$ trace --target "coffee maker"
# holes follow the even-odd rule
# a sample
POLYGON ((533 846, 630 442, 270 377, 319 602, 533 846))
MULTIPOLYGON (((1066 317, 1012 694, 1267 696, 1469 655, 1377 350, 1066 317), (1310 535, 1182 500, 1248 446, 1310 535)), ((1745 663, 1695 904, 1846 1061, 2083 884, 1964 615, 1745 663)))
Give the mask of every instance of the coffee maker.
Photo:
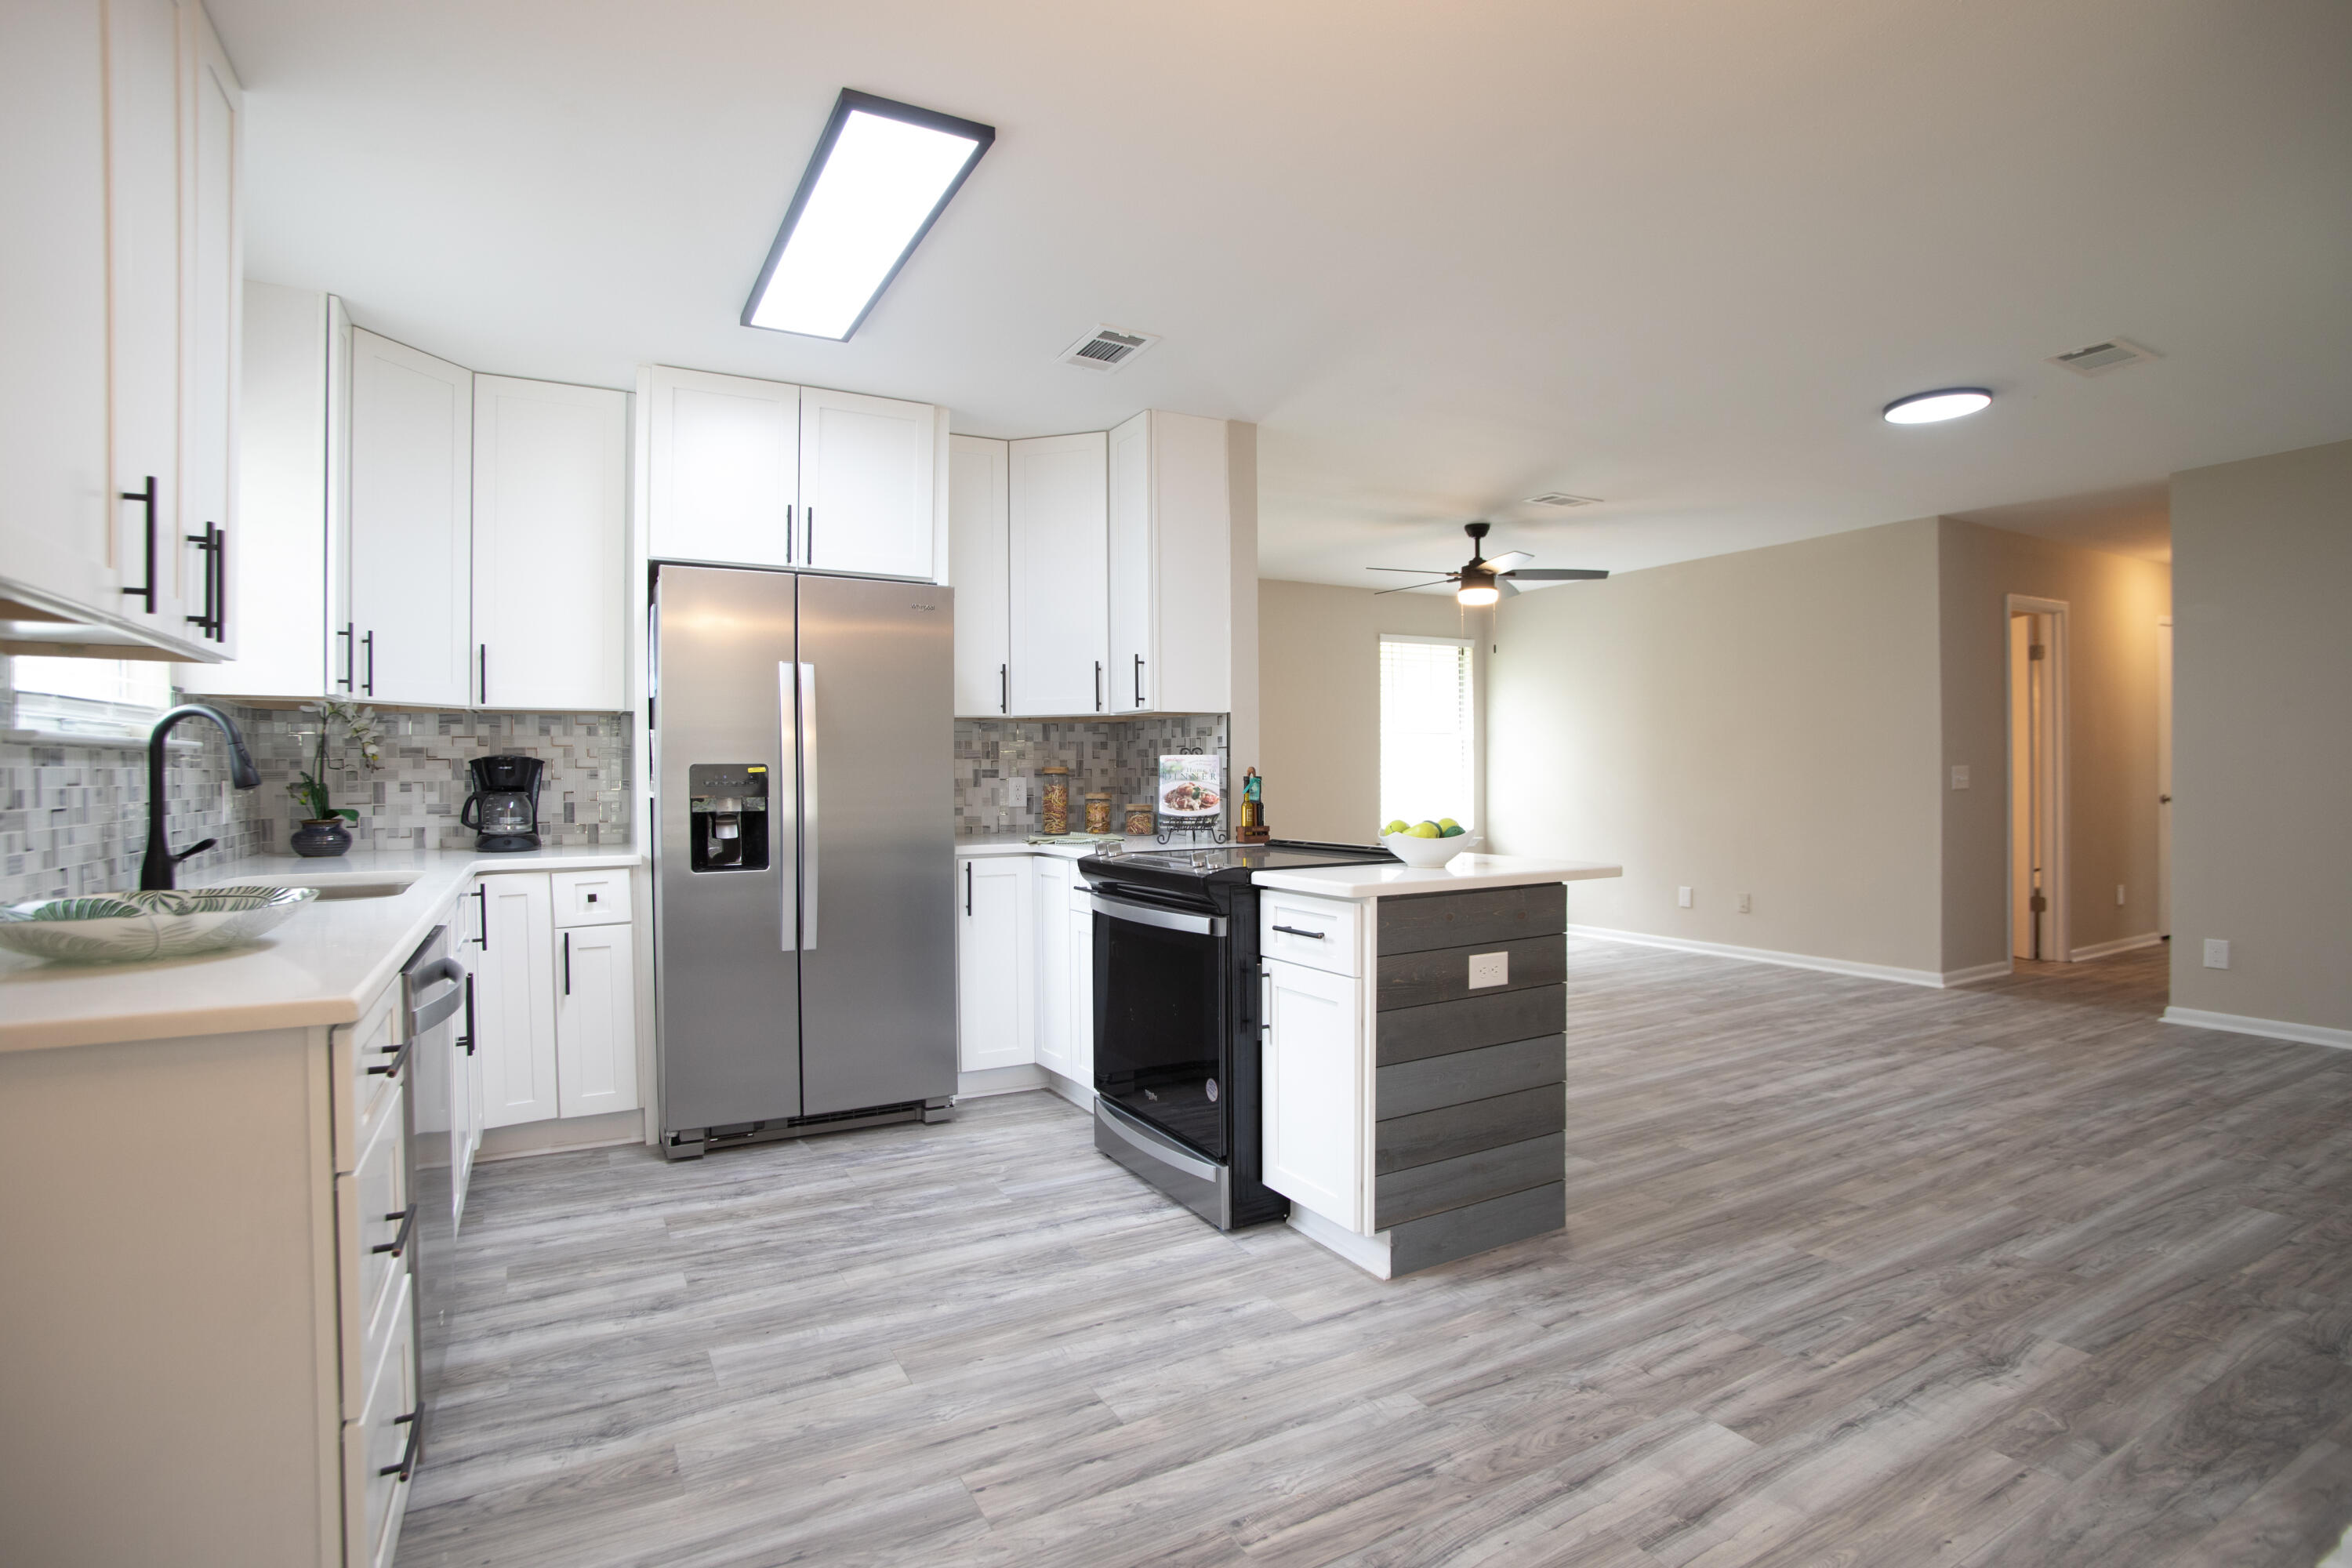
POLYGON ((495 755, 473 759, 469 763, 474 788, 461 807, 461 825, 478 830, 478 849, 484 852, 509 852, 538 849, 541 845, 537 830, 537 796, 545 763, 541 758, 520 755, 495 755))

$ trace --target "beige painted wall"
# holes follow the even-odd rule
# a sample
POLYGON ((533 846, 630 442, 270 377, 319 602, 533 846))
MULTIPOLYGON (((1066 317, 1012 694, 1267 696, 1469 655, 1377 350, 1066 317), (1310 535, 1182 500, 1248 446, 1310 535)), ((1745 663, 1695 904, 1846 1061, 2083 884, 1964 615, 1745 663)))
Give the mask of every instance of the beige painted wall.
POLYGON ((2169 570, 2158 563, 1946 519, 1939 528, 1943 788, 1942 968, 1948 973, 2004 963, 2009 952, 2006 694, 2008 596, 2013 593, 2067 604, 2065 863, 2069 878, 2067 944, 2073 952, 2158 931, 2157 624, 2170 609, 2169 570), (1970 769, 1970 789, 1951 790, 1948 770, 1958 763, 1970 769), (2115 902, 2117 883, 2126 889, 2123 907, 2115 902))
MULTIPOLYGON (((1486 638, 1490 614, 1463 612, 1450 597, 1415 594, 1376 595, 1369 590, 1265 579, 1258 584, 1261 770, 1266 779, 1267 821, 1276 837, 1353 843, 1371 842, 1379 827, 1379 637, 1383 633, 1486 638)), ((1481 640, 1473 679, 1485 689, 1486 640, 1481 640)))
POLYGON ((2173 1006, 2337 1030, 2352 1029, 2352 618, 2346 606, 2352 578, 2352 441, 2175 474, 2172 488, 2176 627, 2173 1006), (2232 942, 2229 971, 2203 968, 2200 951, 2207 937, 2232 942))
POLYGON ((1926 519, 1676 564, 1527 595, 1503 605, 1487 688, 1487 817, 1496 849, 1622 862, 1624 879, 1571 885, 1569 911, 1576 923, 1924 972, 1940 972, 1937 520, 1926 519), (1677 886, 1695 888, 1694 908, 1676 907, 1677 886), (1738 892, 1752 894, 1753 913, 1737 913, 1738 892))

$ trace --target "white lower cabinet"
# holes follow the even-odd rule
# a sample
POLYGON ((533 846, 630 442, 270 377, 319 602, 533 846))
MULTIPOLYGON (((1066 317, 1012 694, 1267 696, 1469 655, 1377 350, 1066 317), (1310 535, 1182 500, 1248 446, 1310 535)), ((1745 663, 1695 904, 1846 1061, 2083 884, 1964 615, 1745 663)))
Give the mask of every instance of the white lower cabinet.
POLYGON ((1070 992, 1069 897, 1070 863, 1052 855, 1032 857, 1032 881, 1035 910, 1036 1063, 1066 1078, 1072 1077, 1073 1022, 1070 992))
POLYGON ((1093 1054, 1095 1022, 1092 912, 1089 895, 1084 879, 1074 875, 1072 889, 1068 896, 1068 917, 1066 939, 1068 951, 1067 994, 1071 1025, 1067 1077, 1090 1091, 1093 1086, 1093 1054))
POLYGON ((1264 961, 1265 1014, 1268 1026, 1264 1051, 1262 1124, 1265 1185, 1328 1219, 1363 1234, 1370 1219, 1364 1198, 1367 1085, 1364 1080, 1362 983, 1355 978, 1279 960, 1264 961))
POLYGON ((483 1121, 491 1127, 638 1109, 634 931, 626 891, 626 872, 488 872, 476 878, 476 1024, 484 1100, 483 1121))
POLYGON ((976 1072, 1032 1063, 1034 1059, 1034 898, 1030 856, 961 857, 958 893, 959 1062, 962 1072, 976 1072))

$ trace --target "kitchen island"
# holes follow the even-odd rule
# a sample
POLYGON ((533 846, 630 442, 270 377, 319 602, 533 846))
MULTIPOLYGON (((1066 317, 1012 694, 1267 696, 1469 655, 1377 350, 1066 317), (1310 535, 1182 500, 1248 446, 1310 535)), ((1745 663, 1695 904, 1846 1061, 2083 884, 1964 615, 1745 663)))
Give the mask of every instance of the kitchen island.
POLYGON ((1391 1278, 1559 1229, 1564 1224, 1566 883, 1622 875, 1617 865, 1465 853, 1440 868, 1373 864, 1258 871, 1265 1006, 1265 1184, 1291 1199, 1291 1226, 1381 1279, 1391 1278))

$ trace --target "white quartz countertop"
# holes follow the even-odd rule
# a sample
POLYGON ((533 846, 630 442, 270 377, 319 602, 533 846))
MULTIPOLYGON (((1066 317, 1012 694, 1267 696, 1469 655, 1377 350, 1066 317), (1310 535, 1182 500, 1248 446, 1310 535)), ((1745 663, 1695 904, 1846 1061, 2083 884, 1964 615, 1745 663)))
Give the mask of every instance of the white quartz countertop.
POLYGON ((1253 884, 1275 890, 1345 900, 1364 900, 1512 886, 1622 877, 1622 866, 1599 862, 1562 860, 1465 852, 1439 868, 1418 868, 1394 863, 1374 863, 1255 872, 1253 884))
MULTIPOLYGON (((1095 845, 1030 844, 1023 832, 1003 832, 959 837, 955 841, 955 852, 958 857, 1011 855, 1049 855, 1074 860, 1083 858, 1096 852, 1095 845)), ((1150 835, 1125 837, 1123 852, 1135 852, 1163 847, 1150 835)))
POLYGON ((255 857, 188 876, 184 887, 253 884, 304 887, 409 880, 404 890, 391 896, 314 900, 256 945, 225 952, 136 963, 68 965, 0 951, 0 1052, 356 1022, 478 872, 614 868, 641 864, 638 849, 570 847, 488 855, 472 849, 358 851, 338 858, 255 857))

